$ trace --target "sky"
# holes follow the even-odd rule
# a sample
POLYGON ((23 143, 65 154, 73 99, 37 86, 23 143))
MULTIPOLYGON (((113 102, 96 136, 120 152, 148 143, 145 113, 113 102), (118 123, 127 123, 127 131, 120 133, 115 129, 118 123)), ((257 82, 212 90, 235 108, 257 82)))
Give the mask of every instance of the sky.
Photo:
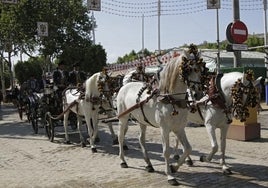
MULTIPOLYGON (((101 11, 94 11, 94 15, 97 27, 95 30, 95 40, 96 44, 101 44, 107 53, 107 63, 111 63, 116 62, 117 58, 130 53, 133 49, 137 52, 143 49, 142 41, 144 41, 144 47, 150 51, 154 51, 158 50, 158 25, 160 28, 160 50, 167 49, 181 46, 185 44, 200 44, 205 41, 210 42, 217 42, 217 22, 219 25, 219 41, 226 40, 226 27, 234 20, 232 4, 233 6, 233 0, 220 0, 221 7, 218 11, 218 22, 217 21, 217 13, 216 9, 207 9, 207 0, 161 0, 161 9, 160 24, 158 24, 158 18, 157 14, 158 4, 158 0, 101 0, 101 11), (141 18, 144 14, 144 19, 141 18), (141 39, 144 35, 144 40, 141 39)), ((263 0, 239 0, 240 10, 240 20, 246 24, 249 34, 254 34, 264 33, 265 27, 264 17, 263 0)))

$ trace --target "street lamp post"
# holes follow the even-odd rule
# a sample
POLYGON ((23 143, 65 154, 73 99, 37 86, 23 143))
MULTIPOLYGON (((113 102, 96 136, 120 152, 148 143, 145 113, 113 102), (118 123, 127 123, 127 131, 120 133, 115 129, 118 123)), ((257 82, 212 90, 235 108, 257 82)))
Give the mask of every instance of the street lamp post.
POLYGON ((207 3, 207 9, 216 9, 216 14, 217 30, 217 58, 216 67, 217 73, 220 73, 220 49, 219 34, 219 14, 220 4, 220 0, 208 0, 207 3))
POLYGON ((266 72, 265 85, 265 89, 266 103, 268 106, 268 52, 266 48, 267 46, 267 0, 263 0, 264 10, 264 49, 266 54, 265 58, 264 62, 265 61, 266 72))
POLYGON ((160 22, 161 8, 161 2, 162 1, 158 0, 158 48, 159 54, 161 49, 160 44, 160 22))
MULTIPOLYGON (((233 0, 233 17, 234 21, 239 21, 240 19, 240 9, 239 0, 233 0)), ((239 67, 241 67, 241 51, 236 51, 232 52, 234 53, 234 68, 239 67)))
POLYGON ((219 11, 218 7, 216 10, 217 18, 217 49, 218 47, 217 56, 217 74, 221 73, 220 72, 220 49, 219 34, 219 13, 218 9, 219 11))

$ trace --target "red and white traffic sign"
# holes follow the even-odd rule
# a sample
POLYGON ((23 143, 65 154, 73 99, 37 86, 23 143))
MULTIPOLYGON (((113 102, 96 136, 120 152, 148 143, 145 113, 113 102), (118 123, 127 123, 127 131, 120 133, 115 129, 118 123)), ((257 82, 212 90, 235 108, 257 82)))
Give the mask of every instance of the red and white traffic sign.
POLYGON ((235 43, 241 44, 245 42, 247 40, 248 34, 248 30, 246 25, 241 21, 234 21, 231 27, 231 33, 232 39, 233 39, 235 43))

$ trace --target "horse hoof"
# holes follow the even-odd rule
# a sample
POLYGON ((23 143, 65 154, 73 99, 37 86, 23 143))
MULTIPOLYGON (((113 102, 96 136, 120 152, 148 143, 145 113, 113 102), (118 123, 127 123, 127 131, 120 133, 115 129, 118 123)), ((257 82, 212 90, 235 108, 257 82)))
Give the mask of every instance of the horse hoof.
POLYGON ((176 171, 175 167, 172 165, 170 165, 170 169, 172 173, 175 173, 176 171))
POLYGON ((114 139, 113 141, 113 145, 118 145, 119 144, 118 139, 114 139))
POLYGON ((120 164, 121 168, 128 168, 128 166, 126 162, 124 162, 120 164))
POLYGON ((173 159, 175 160, 179 160, 180 158, 180 156, 178 155, 174 155, 173 159))
POLYGON ((224 169, 223 172, 224 175, 231 175, 232 173, 233 172, 229 169, 224 169))
POLYGON ((71 143, 70 141, 65 141, 64 143, 68 145, 72 144, 71 143))
POLYGON ((150 165, 146 166, 146 168, 147 172, 151 173, 155 171, 152 165, 150 165))
POLYGON ((193 161, 189 159, 184 162, 189 166, 193 166, 193 161))
POLYGON ((178 186, 180 184, 178 182, 175 178, 173 179, 168 180, 168 183, 173 186, 178 186))
POLYGON ((92 152, 93 153, 97 153, 97 149, 95 148, 91 148, 92 152))
POLYGON ((124 145, 123 148, 123 150, 129 150, 128 146, 126 145, 124 145))
POLYGON ((83 148, 86 147, 86 143, 81 143, 81 147, 83 148))
POLYGON ((201 162, 205 162, 205 158, 207 157, 204 156, 200 156, 200 160, 201 162))

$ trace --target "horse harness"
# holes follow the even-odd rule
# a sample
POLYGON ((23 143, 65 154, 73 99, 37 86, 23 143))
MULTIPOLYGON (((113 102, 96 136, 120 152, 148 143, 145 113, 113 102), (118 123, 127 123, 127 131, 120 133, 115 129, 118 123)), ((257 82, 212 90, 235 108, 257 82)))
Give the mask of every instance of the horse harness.
POLYGON ((248 70, 247 69, 245 78, 248 82, 249 80, 249 84, 245 85, 242 83, 241 79, 238 79, 234 85, 231 89, 231 93, 233 100, 233 113, 235 118, 240 118, 241 123, 242 122, 246 121, 246 118, 250 117, 248 116, 250 115, 247 107, 249 107, 253 108, 257 106, 259 102, 259 97, 257 89, 254 86, 252 82, 254 77, 254 74, 252 70, 248 70), (246 101, 245 99, 244 105, 242 100, 243 94, 247 94, 246 101))
POLYGON ((207 101, 205 102, 211 101, 212 104, 217 107, 223 109, 227 119, 227 124, 230 124, 232 121, 233 120, 229 118, 228 114, 232 113, 231 112, 229 107, 227 107, 226 102, 224 97, 223 92, 220 86, 221 79, 223 76, 223 74, 218 74, 216 75, 211 77, 210 82, 208 89, 208 96, 209 96, 207 101))
POLYGON ((154 97, 156 97, 158 101, 159 101, 165 104, 171 104, 173 109, 172 113, 173 117, 174 115, 178 115, 178 112, 175 107, 176 106, 183 109, 188 108, 190 101, 187 100, 187 93, 166 94, 160 94, 158 88, 153 88, 151 87, 152 83, 156 81, 157 80, 153 80, 151 83, 147 83, 142 87, 138 93, 138 96, 136 100, 136 104, 129 108, 128 109, 117 116, 119 118, 138 108, 140 108, 145 122, 154 127, 157 127, 151 123, 146 116, 144 110, 143 106, 151 99, 154 97), (148 89, 147 94, 150 94, 147 98, 141 101, 140 102, 140 98, 142 94, 146 89, 148 89), (185 99, 175 99, 173 96, 176 95, 185 95, 185 99))
MULTIPOLYGON (((192 102, 188 100, 188 96, 187 92, 181 93, 176 93, 170 94, 167 92, 164 94, 160 94, 159 88, 154 88, 153 89, 152 84, 157 81, 155 79, 150 82, 151 83, 146 83, 144 87, 142 87, 138 93, 138 96, 136 100, 136 104, 125 111, 118 115, 118 119, 119 118, 128 113, 138 108, 140 108, 144 118, 144 121, 151 125, 152 126, 157 127, 150 123, 149 121, 145 115, 143 107, 144 103, 145 105, 151 98, 156 97, 158 101, 163 103, 166 104, 171 104, 173 109, 172 113, 171 113, 174 117, 174 115, 178 115, 178 112, 175 107, 183 108, 184 109, 189 107, 192 102), (150 94, 147 98, 141 101, 140 102, 140 98, 142 94, 146 89, 148 89, 147 94, 150 94), (184 99, 176 99, 174 96, 177 95, 185 95, 184 99)), ((189 65, 193 65, 191 64, 194 62, 201 67, 205 68, 204 69, 201 73, 204 77, 207 73, 208 69, 206 68, 202 58, 199 58, 198 50, 197 49, 195 45, 190 45, 189 51, 188 52, 194 56, 194 61, 191 60, 186 58, 187 57, 183 57, 183 62, 180 67, 182 81, 185 82, 188 87, 190 87, 191 82, 192 83, 194 84, 191 89, 196 89, 195 86, 197 84, 202 84, 202 79, 201 77, 201 82, 197 82, 189 80, 188 76, 192 71, 197 72, 201 70, 201 68, 197 69, 196 68, 192 69, 189 65)), ((199 113, 201 114, 200 110, 199 108, 199 113)), ((158 74, 156 75, 159 75, 159 71, 158 74)))
POLYGON ((257 92, 253 85, 252 81, 253 81, 252 71, 248 70, 246 73, 246 78, 249 82, 249 84, 248 85, 244 85, 240 79, 237 80, 231 89, 231 96, 233 100, 232 104, 229 106, 226 105, 226 103, 220 84, 221 79, 223 76, 223 74, 219 74, 211 76, 209 85, 207 93, 208 97, 204 102, 206 106, 209 101, 216 107, 223 109, 225 114, 226 114, 227 119, 227 123, 230 124, 233 120, 229 118, 228 114, 233 114, 236 119, 240 119, 241 122, 245 121, 248 116, 249 118, 249 113, 247 108, 248 106, 253 107, 255 107, 258 103, 258 97, 257 92), (247 97, 245 102, 243 105, 243 94, 247 94, 247 97))

